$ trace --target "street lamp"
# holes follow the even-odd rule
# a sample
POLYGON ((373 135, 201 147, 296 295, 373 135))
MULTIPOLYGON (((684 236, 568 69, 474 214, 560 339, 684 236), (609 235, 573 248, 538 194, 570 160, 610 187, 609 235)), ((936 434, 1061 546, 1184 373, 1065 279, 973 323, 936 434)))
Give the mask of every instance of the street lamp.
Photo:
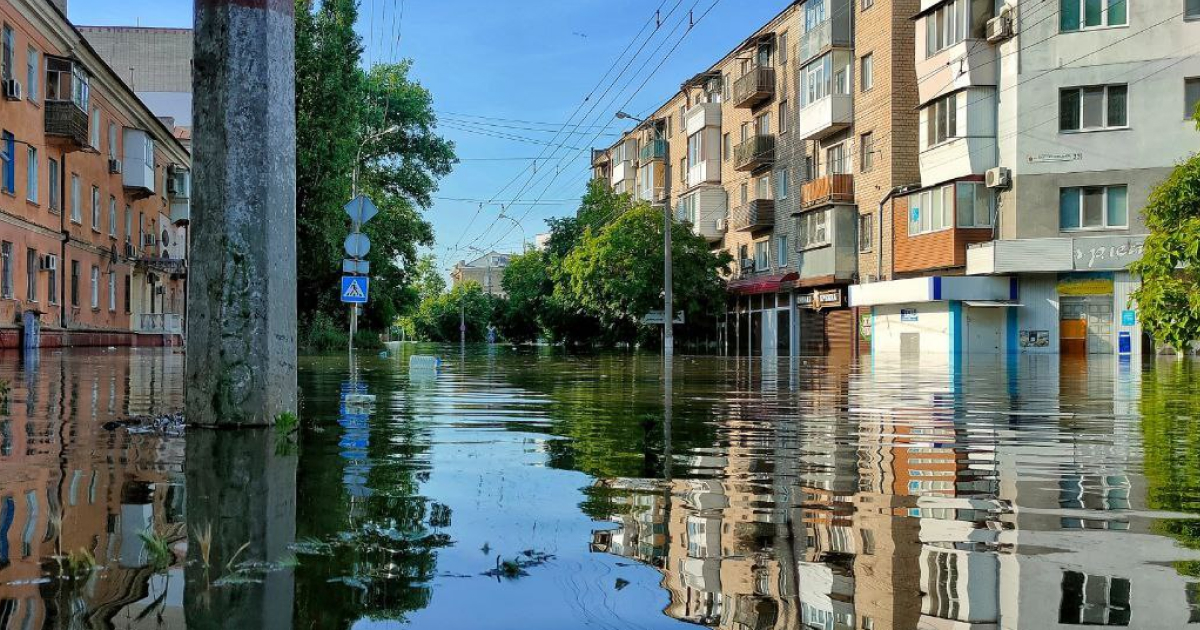
POLYGON ((628 119, 633 120, 639 123, 645 122, 643 121, 645 120, 631 115, 623 111, 618 111, 615 115, 616 118, 621 119, 628 119))
POLYGON ((358 149, 352 173, 352 198, 357 197, 358 191, 358 181, 359 169, 362 157, 362 153, 367 143, 380 138, 401 131, 400 125, 393 125, 388 128, 370 135, 363 139, 358 149))
POLYGON ((499 218, 506 219, 512 222, 520 231, 522 235, 522 254, 525 251, 527 239, 526 238, 526 234, 522 225, 514 218, 508 215, 502 210, 499 215, 499 218))

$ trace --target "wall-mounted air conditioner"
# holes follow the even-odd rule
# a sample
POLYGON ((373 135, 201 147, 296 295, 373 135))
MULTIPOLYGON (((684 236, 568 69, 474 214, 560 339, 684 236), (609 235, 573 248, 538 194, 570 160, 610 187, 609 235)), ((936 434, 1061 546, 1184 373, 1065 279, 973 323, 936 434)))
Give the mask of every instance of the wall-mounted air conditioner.
POLYGON ((985 178, 985 183, 988 188, 1009 188, 1011 185, 1011 170, 1005 167, 995 167, 986 171, 985 178))

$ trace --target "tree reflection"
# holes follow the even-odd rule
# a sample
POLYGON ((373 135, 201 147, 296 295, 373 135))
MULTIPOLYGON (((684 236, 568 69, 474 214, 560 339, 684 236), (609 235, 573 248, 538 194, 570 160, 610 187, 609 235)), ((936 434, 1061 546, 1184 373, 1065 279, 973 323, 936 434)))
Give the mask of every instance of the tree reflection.
MULTIPOLYGON (((1153 509, 1200 514, 1200 423, 1196 422, 1200 414, 1200 375, 1190 361, 1163 361, 1145 376, 1141 401, 1142 425, 1145 458, 1144 468, 1148 486, 1148 506, 1153 509)), ((1172 537, 1188 549, 1200 549, 1200 519, 1161 519, 1154 524, 1154 532, 1172 537)), ((1200 578, 1200 561, 1180 561, 1173 565, 1181 574, 1200 578)))

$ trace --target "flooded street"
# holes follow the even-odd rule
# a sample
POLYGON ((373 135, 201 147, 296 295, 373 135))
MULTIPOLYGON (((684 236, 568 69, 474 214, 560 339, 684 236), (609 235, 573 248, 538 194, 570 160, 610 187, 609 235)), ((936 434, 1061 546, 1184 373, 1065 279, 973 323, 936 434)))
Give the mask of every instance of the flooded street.
POLYGON ((1104 357, 1062 363, 1055 357, 981 358, 962 369, 898 359, 770 361, 712 357, 678 357, 667 374, 655 355, 563 356, 555 351, 443 348, 443 371, 409 370, 408 356, 360 358, 358 386, 351 385, 344 356, 301 358, 302 410, 299 431, 203 432, 125 423, 126 418, 180 410, 184 355, 171 350, 45 351, 34 366, 4 354, 0 374, 10 391, 0 406, 0 630, 56 628, 391 628, 442 629, 684 628, 699 624, 722 629, 1040 629, 1101 625, 1172 629, 1200 626, 1200 375, 1171 359, 1144 368, 1104 357), (345 400, 364 393, 376 396, 374 406, 345 400))

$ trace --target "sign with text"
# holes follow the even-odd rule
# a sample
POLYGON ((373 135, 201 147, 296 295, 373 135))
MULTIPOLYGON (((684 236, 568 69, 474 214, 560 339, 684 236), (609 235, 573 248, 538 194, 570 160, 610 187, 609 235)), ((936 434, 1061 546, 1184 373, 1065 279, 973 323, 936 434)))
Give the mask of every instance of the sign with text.
POLYGON ((1141 258, 1144 251, 1145 235, 1136 236, 1088 237, 1073 239, 1073 267, 1077 270, 1123 270, 1131 263, 1141 258))
POLYGON ((901 318, 901 322, 918 322, 918 313, 916 309, 904 308, 900 310, 901 318))
MULTIPOLYGON (((649 325, 663 325, 665 322, 664 311, 650 311, 642 318, 641 323, 649 325)), ((672 323, 681 325, 685 323, 684 311, 678 311, 672 323)))

